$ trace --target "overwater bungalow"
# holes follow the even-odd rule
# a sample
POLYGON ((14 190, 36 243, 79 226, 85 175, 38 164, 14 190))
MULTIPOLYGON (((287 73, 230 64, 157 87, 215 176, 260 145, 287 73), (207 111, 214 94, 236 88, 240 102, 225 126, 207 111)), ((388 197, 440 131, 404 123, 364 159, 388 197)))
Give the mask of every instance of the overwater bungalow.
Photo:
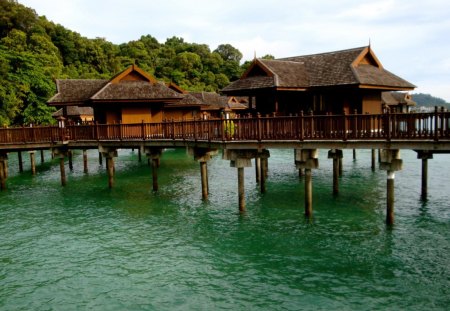
POLYGON ((312 112, 316 114, 348 114, 353 113, 364 114, 368 113, 375 114, 382 113, 382 93, 388 91, 410 91, 416 86, 385 69, 370 46, 362 47, 332 52, 311 55, 291 57, 272 60, 262 59, 255 59, 239 80, 235 81, 223 89, 221 93, 231 96, 246 96, 249 100, 249 106, 257 113, 274 115, 286 115, 312 112))
POLYGON ((56 80, 57 94, 48 101, 49 105, 63 108, 63 115, 67 118, 67 107, 74 106, 88 106, 93 108, 95 121, 102 124, 125 123, 123 124, 160 122, 164 120, 188 120, 200 116, 200 110, 205 104, 191 95, 185 92, 172 83, 168 85, 161 82, 135 65, 132 65, 109 80, 75 79, 56 80))
POLYGON ((244 114, 248 112, 248 102, 246 98, 233 96, 227 97, 214 92, 191 92, 190 94, 205 104, 201 109, 204 114, 207 118, 219 118, 224 117, 233 118, 239 115, 244 114))
POLYGON ((412 100, 412 96, 408 93, 402 92, 382 92, 382 102, 383 108, 388 109, 393 112, 408 113, 411 107, 415 107, 416 103, 412 100))

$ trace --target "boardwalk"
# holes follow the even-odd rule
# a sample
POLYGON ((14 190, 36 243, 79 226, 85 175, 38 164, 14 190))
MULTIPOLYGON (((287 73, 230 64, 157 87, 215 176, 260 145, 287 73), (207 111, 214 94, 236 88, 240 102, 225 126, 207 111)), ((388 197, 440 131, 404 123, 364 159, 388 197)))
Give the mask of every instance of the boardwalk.
MULTIPOLYGON (((200 165, 203 199, 208 197, 207 162, 219 149, 223 149, 223 158, 230 161, 230 166, 238 169, 239 210, 245 211, 244 168, 251 166, 251 159, 255 160, 256 174, 261 187, 261 193, 265 191, 265 172, 270 154, 268 149, 277 148, 291 148, 295 150, 295 165, 305 176, 305 216, 312 217, 312 170, 319 168, 317 149, 328 149, 328 157, 333 160, 333 193, 338 194, 338 178, 342 156, 342 149, 372 149, 372 168, 374 168, 375 150, 380 148, 380 168, 387 171, 387 223, 391 225, 394 221, 393 209, 394 205, 394 185, 395 171, 403 169, 399 149, 411 149, 417 151, 418 158, 422 159, 422 195, 426 197, 427 161, 436 153, 450 153, 450 112, 437 109, 432 113, 391 114, 369 115, 305 115, 281 117, 254 117, 230 119, 175 121, 156 123, 122 124, 102 124, 38 127, 5 128, 0 130, 0 178, 2 190, 6 188, 8 152, 19 152, 20 164, 22 151, 50 149, 60 158, 61 184, 66 184, 64 162, 68 156, 70 165, 72 149, 82 149, 86 163, 86 149, 98 149, 101 157, 106 158, 109 188, 114 185, 114 159, 117 155, 117 148, 136 148, 145 153, 152 165, 153 190, 158 191, 157 170, 163 148, 178 147, 188 147, 200 165)), ((34 153, 31 151, 32 171, 34 171, 34 153)))

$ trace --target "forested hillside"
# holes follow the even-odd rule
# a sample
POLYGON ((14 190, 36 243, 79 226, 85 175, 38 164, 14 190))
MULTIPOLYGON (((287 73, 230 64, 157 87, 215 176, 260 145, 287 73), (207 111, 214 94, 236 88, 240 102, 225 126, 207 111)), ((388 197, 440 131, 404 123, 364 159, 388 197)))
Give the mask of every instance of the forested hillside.
POLYGON ((448 109, 450 109, 450 103, 448 103, 444 100, 440 98, 436 97, 433 96, 429 94, 418 93, 416 94, 412 94, 412 98, 416 103, 418 107, 433 107, 437 106, 440 107, 444 107, 448 109))
POLYGON ((173 37, 160 44, 152 35, 144 35, 138 40, 118 45, 109 42, 102 38, 89 39, 58 24, 53 23, 42 16, 38 16, 34 10, 26 7, 13 0, 0 0, 0 126, 28 123, 44 124, 53 122, 50 114, 55 110, 46 105, 46 100, 56 92, 54 78, 104 78, 108 79, 121 70, 134 63, 161 80, 174 82, 186 90, 195 91, 217 91, 239 77, 245 67, 240 65, 242 53, 229 44, 222 44, 212 51, 208 45, 185 42, 183 38, 173 37))

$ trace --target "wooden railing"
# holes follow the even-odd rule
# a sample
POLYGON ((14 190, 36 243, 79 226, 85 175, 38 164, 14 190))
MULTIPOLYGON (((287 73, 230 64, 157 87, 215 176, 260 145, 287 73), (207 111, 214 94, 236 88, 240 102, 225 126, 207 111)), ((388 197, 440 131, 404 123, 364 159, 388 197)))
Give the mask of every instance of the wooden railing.
POLYGON ((157 123, 73 125, 64 128, 52 127, 25 127, 0 129, 0 144, 45 143, 70 141, 153 140, 232 141, 296 140, 300 141, 313 140, 384 140, 388 141, 400 139, 407 140, 433 140, 450 139, 450 112, 436 110, 432 113, 386 114, 322 115, 307 115, 280 117, 267 117, 203 120, 181 121, 173 121, 157 123))

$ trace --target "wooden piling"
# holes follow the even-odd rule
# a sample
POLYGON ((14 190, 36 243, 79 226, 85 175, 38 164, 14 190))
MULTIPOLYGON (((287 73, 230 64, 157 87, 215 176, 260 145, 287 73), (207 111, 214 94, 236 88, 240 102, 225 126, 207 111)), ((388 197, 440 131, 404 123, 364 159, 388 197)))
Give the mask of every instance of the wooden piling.
POLYGON ((342 153, 342 149, 341 151, 340 149, 341 155, 338 159, 338 171, 339 177, 342 177, 343 175, 343 164, 342 153))
POLYGON ((69 150, 68 152, 69 168, 72 172, 73 168, 73 154, 72 150, 69 150))
POLYGON ((83 161, 84 173, 88 173, 88 162, 87 151, 85 148, 83 151, 83 161))
POLYGON ((42 165, 45 161, 44 156, 44 150, 40 150, 40 155, 41 163, 42 165))
POLYGON ((356 160, 356 149, 353 149, 353 160, 356 160))
POLYGON ((32 175, 36 175, 36 171, 35 158, 35 151, 31 151, 29 152, 30 154, 30 159, 31 169, 32 175))
POLYGON ((207 162, 201 161, 200 164, 201 177, 202 195, 202 199, 205 200, 208 198, 208 181, 207 166, 207 162))
POLYGON ((5 190, 6 188, 6 183, 7 175, 5 171, 6 166, 7 168, 6 159, 5 161, 6 156, 4 156, 0 155, 0 190, 5 190))
POLYGON ((301 178, 304 176, 304 172, 303 169, 299 168, 301 169, 298 169, 298 173, 300 179, 301 178))
POLYGON ((108 174, 108 184, 109 188, 113 188, 114 184, 114 173, 115 171, 114 166, 114 158, 112 157, 107 156, 106 159, 107 168, 108 174))
POLYGON ((256 182, 258 183, 260 182, 261 170, 261 158, 259 157, 255 157, 255 172, 256 182))
POLYGON ((339 158, 335 157, 333 159, 333 194, 336 195, 339 193, 339 166, 340 168, 339 162, 339 158))
POLYGON ((20 150, 18 153, 18 158, 19 172, 22 173, 23 171, 23 164, 22 153, 20 150))
POLYGON ((394 203, 395 199, 394 192, 394 186, 395 172, 393 171, 387 171, 387 203, 386 220, 386 224, 389 225, 393 225, 394 223, 394 203))
POLYGON ((99 157, 99 165, 102 166, 103 162, 102 160, 103 156, 102 158, 102 153, 100 152, 98 153, 99 157))
POLYGON ((310 218, 312 218, 312 170, 306 167, 305 172, 305 217, 310 218))
POLYGON ((138 148, 138 161, 141 162, 142 161, 142 157, 141 148, 138 148))
POLYGON ((428 180, 428 159, 427 157, 423 157, 422 160, 422 169, 421 188, 421 198, 422 200, 426 200, 427 196, 428 180))
POLYGON ((157 158, 152 158, 152 172, 153 190, 155 192, 157 192, 159 188, 158 181, 158 176, 157 171, 158 167, 157 158))
POLYGON ((64 159, 64 155, 60 155, 60 171, 61 185, 64 186, 66 185, 66 177, 65 172, 64 159))
POLYGON ((267 158, 261 158, 260 161, 261 161, 260 180, 260 191, 261 193, 265 193, 266 191, 266 187, 267 169, 267 164, 266 164, 268 160, 267 158))
POLYGON ((245 204, 245 198, 244 179, 244 167, 238 167, 238 183, 239 203, 239 210, 240 212, 244 212, 246 207, 245 204))
POLYGON ((375 171, 376 167, 376 156, 375 149, 372 149, 371 152, 371 167, 372 171, 375 171))

